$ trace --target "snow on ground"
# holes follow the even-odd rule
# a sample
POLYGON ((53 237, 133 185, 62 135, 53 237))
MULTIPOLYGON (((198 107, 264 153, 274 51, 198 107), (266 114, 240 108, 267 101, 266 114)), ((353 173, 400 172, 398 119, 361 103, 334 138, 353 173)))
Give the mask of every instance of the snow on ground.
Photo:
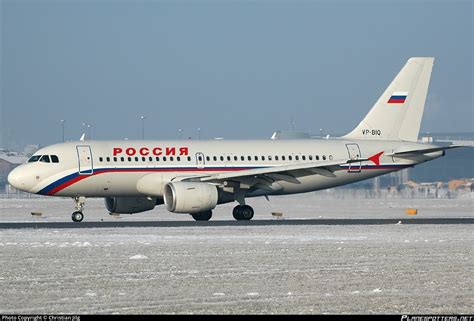
POLYGON ((474 235, 469 225, 385 225, 381 226, 289 226, 146 228, 44 230, 40 229, 2 230, 0 236, 1 278, 0 313, 241 313, 427 313, 431 314, 472 313, 474 304, 474 235))
MULTIPOLYGON (((337 225, 182 227, 43 229, 0 230, 0 289, 0 314, 11 313, 35 314, 40 313, 134 313, 225 314, 272 313, 309 314, 333 313, 460 314, 474 313, 474 236, 471 225, 337 225)), ((256 218, 271 218, 271 211, 283 212, 285 218, 406 218, 405 207, 419 208, 418 217, 473 217, 472 200, 398 200, 394 199, 352 200, 319 200, 310 193, 303 196, 274 197, 269 204, 263 199, 251 200, 257 212, 256 218)), ((70 221, 71 200, 53 199, 32 199, 28 200, 0 200, 0 221, 70 221), (44 212, 41 218, 30 216, 32 211, 44 212)), ((162 208, 142 215, 121 216, 120 220, 189 220, 189 216, 172 214, 162 208)), ((117 220, 105 213, 102 200, 89 200, 86 213, 87 220, 117 220)), ((216 219, 231 219, 232 205, 225 205, 214 213, 216 219)))
MULTIPOLYGON (((330 199, 324 197, 323 192, 271 197, 269 202, 263 198, 248 199, 248 204, 254 207, 256 219, 273 219, 271 212, 283 213, 283 219, 322 218, 406 218, 405 209, 410 208, 418 208, 418 217, 428 218, 443 217, 474 217, 474 197, 465 197, 458 199, 394 199, 389 198, 369 199, 330 199)), ((71 199, 55 198, 40 198, 38 199, 0 199, 0 221, 71 221, 71 215, 74 210, 74 204, 71 199), (30 212, 40 212, 42 216, 32 216, 30 212)), ((87 199, 84 212, 86 221, 137 220, 193 220, 188 214, 176 214, 168 212, 163 205, 157 206, 154 210, 132 215, 124 214, 116 216, 108 215, 103 199, 87 199)), ((232 210, 236 203, 217 205, 213 212, 213 220, 233 220, 232 210)))

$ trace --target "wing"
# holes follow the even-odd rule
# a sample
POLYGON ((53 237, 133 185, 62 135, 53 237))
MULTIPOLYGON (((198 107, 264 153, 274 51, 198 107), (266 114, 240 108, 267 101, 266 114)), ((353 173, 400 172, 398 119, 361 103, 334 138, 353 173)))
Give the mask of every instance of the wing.
POLYGON ((182 177, 177 177, 176 180, 206 182, 211 183, 225 187, 238 186, 242 189, 251 190, 249 191, 260 189, 271 191, 275 191, 275 186, 271 187, 272 184, 277 181, 284 181, 296 184, 300 184, 299 177, 310 175, 318 174, 323 176, 332 178, 336 177, 334 171, 340 169, 340 165, 364 161, 368 159, 363 159, 349 160, 346 159, 342 160, 336 160, 317 162, 273 166, 269 167, 241 170, 230 172, 221 172, 205 175, 182 177))

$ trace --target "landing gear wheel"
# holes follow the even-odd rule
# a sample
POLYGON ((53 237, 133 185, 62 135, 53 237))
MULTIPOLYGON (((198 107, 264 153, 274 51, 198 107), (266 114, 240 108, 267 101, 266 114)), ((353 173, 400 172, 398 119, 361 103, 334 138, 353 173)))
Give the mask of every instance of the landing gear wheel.
POLYGON ((199 221, 208 221, 211 219, 212 215, 212 211, 210 210, 208 211, 200 212, 191 214, 194 219, 194 220, 199 221))
POLYGON ((240 205, 236 205, 238 206, 234 207, 233 212, 233 217, 237 220, 242 220, 241 211, 241 207, 240 205))
POLYGON ((236 220, 250 220, 252 219, 254 215, 254 211, 253 208, 248 205, 239 205, 233 208, 233 215, 236 220))
POLYGON ((84 203, 85 205, 86 198, 82 196, 75 196, 77 197, 73 197, 73 199, 75 203, 76 210, 73 214, 72 212, 72 220, 75 222, 80 222, 83 220, 84 216, 82 212, 84 208, 84 203))
POLYGON ((77 211, 72 214, 72 220, 75 222, 81 222, 83 220, 84 216, 82 212, 78 211, 77 211))

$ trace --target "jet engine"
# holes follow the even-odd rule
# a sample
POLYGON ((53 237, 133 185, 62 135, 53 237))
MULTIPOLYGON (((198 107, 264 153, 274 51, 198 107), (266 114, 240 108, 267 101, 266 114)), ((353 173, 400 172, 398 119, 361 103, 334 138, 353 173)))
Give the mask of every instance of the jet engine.
POLYGON ((168 211, 176 213, 196 213, 211 210, 216 207, 218 200, 218 191, 216 186, 208 183, 192 182, 172 182, 165 185, 164 192, 164 202, 166 205, 168 211))
POLYGON ((130 214, 142 212, 150 210, 154 208, 157 203, 157 198, 137 197, 105 197, 105 204, 107 209, 110 213, 125 214, 130 214))

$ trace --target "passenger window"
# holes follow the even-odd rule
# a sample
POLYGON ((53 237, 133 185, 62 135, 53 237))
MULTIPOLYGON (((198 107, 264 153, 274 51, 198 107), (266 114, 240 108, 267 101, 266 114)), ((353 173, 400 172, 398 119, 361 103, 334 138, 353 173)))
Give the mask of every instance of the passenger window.
POLYGON ((110 162, 110 157, 108 157, 106 158, 107 162, 110 162))
POLYGON ((299 161, 297 160, 299 160, 299 156, 297 155, 295 156, 295 160, 299 161))
POLYGON ((261 160, 264 161, 265 159, 265 157, 263 156, 261 156, 261 160))
POLYGON ((231 157, 229 156, 227 156, 227 160, 230 161, 231 161, 231 157))
POLYGON ((306 156, 303 155, 302 158, 303 162, 304 161, 306 160, 306 156))
POLYGON ((249 156, 247 157, 248 161, 251 161, 251 156, 249 156))
POLYGON ((31 157, 28 161, 29 162, 37 162, 41 157, 41 155, 35 155, 31 157))
POLYGON ((203 158, 202 160, 202 156, 198 156, 198 161, 201 162, 202 162, 203 158))
POLYGON ((278 161, 279 159, 279 157, 277 156, 275 156, 275 160, 278 161))
POLYGON ((121 162, 124 162, 125 158, 124 160, 124 157, 121 157, 121 162))
POLYGON ((50 159, 48 155, 43 155, 40 160, 40 162, 50 163, 50 159))
POLYGON ((234 161, 237 161, 238 159, 238 157, 236 156, 234 156, 234 161))
POLYGON ((165 161, 166 161, 166 157, 163 157, 162 160, 165 161))
POLYGON ((102 162, 103 162, 103 157, 99 157, 99 161, 102 162))
POLYGON ((224 157, 222 156, 220 156, 220 160, 223 161, 224 161, 224 157))
POLYGON ((213 160, 216 161, 217 161, 217 157, 215 156, 213 156, 213 160))
POLYGON ((313 160, 312 155, 310 155, 308 156, 309 160, 312 160, 312 158, 313 160))
POLYGON ((315 157, 316 160, 319 160, 319 156, 317 154, 315 157))
POLYGON ((128 161, 131 162, 132 160, 132 158, 130 157, 128 157, 128 161))
POLYGON ((135 161, 138 162, 139 158, 137 157, 135 157, 135 161))
POLYGON ((156 157, 156 161, 159 162, 160 158, 158 157, 156 157))
POLYGON ((291 155, 288 157, 289 161, 292 161, 292 156, 291 155))
POLYGON ((170 160, 171 161, 175 160, 174 159, 171 155, 170 160))
POLYGON ((285 161, 285 156, 282 156, 282 161, 285 161))
POLYGON ((241 161, 244 161, 245 159, 245 157, 243 156, 241 156, 241 161))
POLYGON ((210 161, 210 157, 208 156, 206 156, 206 161, 210 162, 208 161, 210 161))
POLYGON ((117 160, 117 157, 113 157, 114 162, 117 162, 118 158, 117 160))
POLYGON ((142 157, 142 161, 145 162, 146 160, 146 158, 144 157, 142 157))
POLYGON ((189 155, 187 158, 188 161, 191 161, 191 157, 189 155))
POLYGON ((149 161, 152 162, 153 160, 153 158, 151 157, 149 157, 149 161))
POLYGON ((177 161, 180 161, 181 160, 179 156, 177 157, 177 161))
POLYGON ((258 156, 254 156, 255 161, 258 161, 258 156))
POLYGON ((271 161, 272 160, 272 156, 268 156, 268 160, 271 161))
POLYGON ((324 154, 322 157, 323 160, 326 160, 326 156, 324 154))

